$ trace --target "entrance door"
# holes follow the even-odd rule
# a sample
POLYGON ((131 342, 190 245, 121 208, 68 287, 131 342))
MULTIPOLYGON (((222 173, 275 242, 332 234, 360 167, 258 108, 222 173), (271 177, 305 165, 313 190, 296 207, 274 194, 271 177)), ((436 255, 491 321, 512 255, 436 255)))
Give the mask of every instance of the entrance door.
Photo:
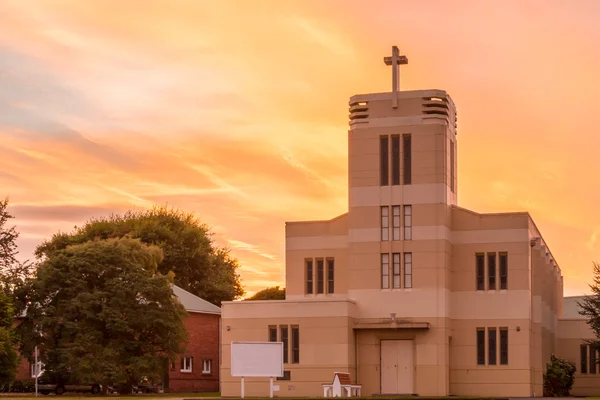
POLYGON ((381 340, 381 394, 413 394, 414 369, 413 344, 413 340, 381 340))

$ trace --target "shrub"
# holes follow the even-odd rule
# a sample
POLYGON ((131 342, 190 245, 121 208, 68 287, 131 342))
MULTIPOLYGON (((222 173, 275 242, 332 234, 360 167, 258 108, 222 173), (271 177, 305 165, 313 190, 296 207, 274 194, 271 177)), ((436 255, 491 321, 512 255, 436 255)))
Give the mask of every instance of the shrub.
POLYGON ((561 396, 559 397, 569 396, 569 393, 574 381, 574 375, 576 368, 574 364, 566 360, 557 357, 553 354, 551 354, 551 362, 547 366, 544 376, 544 391, 543 396, 548 397, 561 396))

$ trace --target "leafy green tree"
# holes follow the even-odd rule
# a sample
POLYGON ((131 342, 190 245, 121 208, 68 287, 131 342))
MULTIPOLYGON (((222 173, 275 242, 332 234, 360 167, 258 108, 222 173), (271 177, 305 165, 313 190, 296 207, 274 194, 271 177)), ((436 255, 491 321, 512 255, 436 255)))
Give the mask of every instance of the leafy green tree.
POLYGON ((28 281, 26 293, 28 307, 25 319, 19 327, 22 354, 32 354, 34 345, 38 345, 42 361, 47 371, 61 384, 67 381, 112 384, 126 391, 143 377, 157 380, 161 378, 166 361, 182 351, 187 341, 187 331, 183 321, 187 313, 172 291, 172 274, 162 274, 157 270, 162 258, 162 251, 159 247, 144 244, 138 239, 125 237, 102 240, 91 240, 52 251, 39 265, 34 278, 28 281))
POLYGON ((545 397, 566 397, 568 396, 574 382, 574 375, 576 368, 574 364, 566 360, 557 357, 553 354, 551 354, 551 362, 547 365, 547 369, 544 375, 543 389, 545 397))
POLYGON ((13 381, 15 376, 18 360, 18 355, 16 349, 16 338, 13 330, 14 314, 13 308, 10 297, 0 290, 0 388, 5 387, 13 381))
POLYGON ((50 241, 45 242, 36 249, 36 256, 41 259, 52 256, 55 252, 65 249, 68 245, 84 243, 96 239, 120 238, 127 235, 139 239, 144 243, 158 246, 163 250, 164 258, 158 265, 158 272, 165 274, 173 272, 176 285, 220 307, 221 302, 238 299, 245 294, 237 270, 239 266, 238 261, 231 257, 227 249, 215 245, 208 227, 197 219, 193 214, 162 207, 135 212, 130 211, 122 215, 113 215, 104 218, 92 219, 71 234, 59 233, 54 235, 50 241))
POLYGON ((278 285, 273 287, 269 287, 260 291, 256 293, 252 296, 245 300, 285 300, 285 288, 280 289, 278 285))

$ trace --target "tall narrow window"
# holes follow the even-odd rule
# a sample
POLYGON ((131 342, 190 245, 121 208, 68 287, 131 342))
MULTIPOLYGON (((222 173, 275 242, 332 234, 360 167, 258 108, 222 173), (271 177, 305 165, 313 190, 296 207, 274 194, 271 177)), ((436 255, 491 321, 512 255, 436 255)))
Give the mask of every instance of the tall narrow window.
POLYGON ((412 240, 412 206, 410 205, 404 205, 404 240, 412 240))
POLYGON ((496 288, 496 253, 489 253, 487 254, 488 260, 488 290, 495 290, 496 288))
POLYGON ((333 294, 334 292, 334 260, 332 259, 328 259, 327 262, 327 280, 328 278, 327 293, 333 294))
POLYGON ((382 254, 381 255, 381 287, 384 289, 389 289, 389 254, 385 253, 384 253, 382 254))
POLYGON ((412 180, 411 174, 412 176, 411 167, 411 135, 403 135, 403 184, 410 185, 412 180))
POLYGON ((454 186, 454 160, 455 156, 454 151, 454 143, 451 139, 450 142, 450 187, 452 192, 454 192, 455 191, 454 186))
POLYGON ((484 267, 485 269, 484 260, 484 254, 476 254, 476 280, 477 290, 484 290, 485 279, 484 272, 485 274, 484 267))
POLYGON ((292 356, 291 363, 293 364, 297 364, 300 362, 299 357, 300 352, 299 351, 299 327, 296 326, 291 328, 292 332, 292 356))
POLYGON ((381 206, 380 219, 381 217, 381 240, 384 241, 388 241, 389 239, 389 207, 387 206, 381 206))
POLYGON ((508 263, 508 254, 506 253, 500 253, 499 256, 499 266, 500 284, 500 288, 501 290, 505 290, 507 289, 507 285, 508 263))
POLYGON ((313 267, 313 260, 307 260, 305 261, 306 265, 306 294, 313 294, 314 289, 313 278, 314 274, 313 267))
POLYGON ((407 288, 412 288, 412 253, 404 253, 404 287, 407 288))
POLYGON ((392 185, 400 185, 400 140, 399 136, 392 136, 392 185))
POLYGON ((401 288, 401 274, 400 253, 393 253, 393 288, 401 288))
POLYGON ((392 207, 392 215, 393 219, 392 223, 393 231, 393 240, 400 240, 400 230, 401 220, 400 207, 401 206, 397 205, 392 207))
POLYGON ((288 349, 289 340, 288 333, 288 327, 283 325, 280 329, 281 342, 283 343, 283 362, 287 364, 289 359, 288 354, 289 350, 288 349))
POLYGON ((385 186, 389 185, 389 160, 388 139, 387 135, 380 137, 380 185, 385 186))
POLYGON ((589 359, 589 373, 591 374, 595 374, 596 372, 597 360, 596 353, 597 355, 597 350, 595 346, 590 344, 589 349, 590 356, 589 359))
POLYGON ((274 326, 270 326, 269 329, 269 342, 277 342, 277 327, 274 326))
POLYGON ((587 372, 587 345, 583 344, 585 345, 580 345, 580 355, 581 373, 586 374, 587 372))
POLYGON ((485 330, 482 328, 477 328, 477 335, 476 339, 477 349, 477 364, 480 365, 485 365, 485 330))
POLYGON ((323 259, 318 259, 317 262, 317 294, 323 294, 324 292, 324 263, 323 259))
POLYGON ((500 364, 503 365, 507 365, 508 363, 508 329, 506 328, 501 328, 500 331, 500 364))
POLYGON ((488 328, 488 364, 491 365, 496 365, 497 350, 496 333, 496 328, 488 328))

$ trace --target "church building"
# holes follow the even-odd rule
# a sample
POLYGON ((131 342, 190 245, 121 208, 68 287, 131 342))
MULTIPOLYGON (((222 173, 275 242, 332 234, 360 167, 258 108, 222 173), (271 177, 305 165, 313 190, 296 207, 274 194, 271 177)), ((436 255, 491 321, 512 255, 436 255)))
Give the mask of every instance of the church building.
MULTIPOLYGON (((226 302, 222 304, 222 333, 221 395, 240 396, 240 378, 230 376, 230 342, 235 341, 283 341, 285 376, 276 379, 277 396, 323 396, 322 384, 331 383, 335 372, 349 372, 353 384, 362 385, 362 395, 391 394, 530 397, 542 395, 543 373, 552 353, 560 353, 558 333, 563 311, 563 280, 560 269, 531 216, 527 212, 481 213, 460 207, 457 202, 458 131, 456 106, 448 93, 439 89, 404 91, 399 89, 399 65, 408 63, 394 45, 391 57, 384 57, 385 65, 392 65, 393 81, 391 92, 352 95, 349 102, 348 161, 348 211, 330 220, 286 222, 286 300, 226 302)), ((269 394, 268 378, 245 378, 245 396, 264 396, 269 394)), ((580 338, 571 343, 573 362, 579 363, 580 338)), ((584 331, 586 321, 578 321, 584 331)))

